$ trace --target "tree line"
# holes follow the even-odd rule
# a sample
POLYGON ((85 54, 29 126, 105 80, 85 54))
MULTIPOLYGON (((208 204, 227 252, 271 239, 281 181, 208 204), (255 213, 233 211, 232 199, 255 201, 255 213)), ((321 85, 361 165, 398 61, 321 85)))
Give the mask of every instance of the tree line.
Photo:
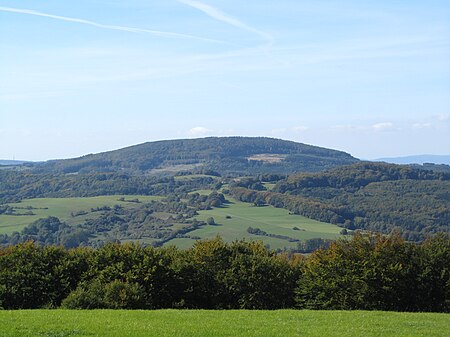
POLYGON ((329 248, 319 250, 306 257, 298 254, 278 254, 268 249, 260 242, 237 241, 229 244, 219 238, 199 241, 190 249, 144 247, 136 244, 110 244, 98 249, 85 248, 67 249, 57 246, 47 246, 41 247, 29 242, 0 249, 0 307, 4 309, 49 308, 99 308, 148 309, 171 308, 222 309, 266 309, 297 308, 301 309, 380 310, 450 312, 450 239, 448 235, 440 234, 420 244, 407 243, 398 234, 389 236, 356 235, 349 240, 341 240, 331 244, 329 248))

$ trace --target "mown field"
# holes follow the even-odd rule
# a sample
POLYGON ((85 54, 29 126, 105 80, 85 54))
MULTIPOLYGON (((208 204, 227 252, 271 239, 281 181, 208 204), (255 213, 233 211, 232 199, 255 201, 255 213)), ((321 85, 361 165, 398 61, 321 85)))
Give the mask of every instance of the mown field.
MULTIPOLYGON (((317 221, 298 215, 290 214, 288 210, 276 208, 271 206, 256 207, 252 204, 240 202, 230 198, 230 203, 222 207, 210 210, 200 211, 196 219, 205 221, 210 217, 214 218, 216 226, 205 226, 189 233, 190 237, 211 238, 220 235, 224 240, 229 242, 234 240, 243 238, 251 240, 261 240, 265 243, 269 244, 272 249, 276 249, 286 247, 296 247, 297 243, 282 239, 251 234, 247 232, 247 227, 259 228, 271 234, 281 235, 301 240, 314 238, 335 239, 340 235, 341 228, 334 225, 317 221), (300 230, 293 230, 295 226, 300 230)), ((193 244, 194 240, 187 238, 181 238, 172 240, 166 244, 174 244, 182 248, 190 247, 193 244)))
POLYGON ((124 207, 136 207, 137 204, 128 200, 139 199, 139 201, 144 202, 152 200, 161 199, 161 197, 150 196, 132 195, 123 196, 119 195, 112 195, 110 196, 84 197, 66 198, 44 198, 26 199, 19 203, 10 203, 9 206, 17 207, 16 212, 23 213, 30 211, 35 215, 10 215, 0 214, 0 234, 8 234, 14 231, 19 231, 26 226, 36 220, 50 216, 58 217, 62 221, 71 224, 83 222, 86 217, 93 217, 92 213, 89 213, 85 216, 72 217, 71 213, 82 211, 88 212, 93 208, 105 206, 113 206, 118 204, 124 207), (124 197, 125 201, 119 201, 120 197, 124 197), (26 208, 31 206, 31 210, 26 208))
POLYGON ((225 336, 308 336, 312 337, 335 336, 361 337, 390 336, 402 337, 419 336, 428 337, 447 336, 450 329, 450 318, 449 314, 351 311, 304 311, 294 310, 260 311, 236 310, 223 311, 199 310, 157 310, 153 311, 95 310, 91 311, 79 310, 20 310, 18 311, 0 311, 0 335, 5 337, 26 336, 66 337, 73 336, 128 336, 132 337, 147 336, 169 336, 173 337, 200 336, 220 337, 225 336))

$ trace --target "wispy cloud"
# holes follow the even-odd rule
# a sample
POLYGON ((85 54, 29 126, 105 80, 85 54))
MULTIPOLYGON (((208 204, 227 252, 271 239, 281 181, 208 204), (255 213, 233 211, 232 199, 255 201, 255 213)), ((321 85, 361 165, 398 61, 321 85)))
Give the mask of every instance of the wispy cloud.
POLYGON ((301 132, 306 131, 310 128, 309 127, 302 125, 294 127, 291 129, 296 132, 301 132))
POLYGON ((123 26, 104 24, 93 21, 77 18, 56 15, 50 14, 28 9, 24 9, 5 7, 0 7, 0 11, 14 13, 19 14, 30 15, 49 18, 57 20, 81 24, 88 25, 99 28, 112 30, 123 31, 133 33, 141 33, 150 34, 156 36, 170 38, 182 38, 193 39, 207 42, 218 43, 227 43, 219 40, 192 35, 180 33, 146 29, 133 27, 123 26))
POLYGON ((442 122, 449 120, 450 116, 449 114, 447 114, 441 113, 443 114, 439 114, 434 117, 439 121, 442 122))
POLYGON ((274 38, 269 34, 253 27, 231 16, 216 8, 204 3, 198 1, 190 0, 178 0, 179 2, 187 5, 201 11, 212 18, 230 25, 257 35, 264 39, 268 45, 272 45, 274 42, 274 38))
POLYGON ((205 127, 199 126, 191 128, 188 132, 188 135, 191 136, 195 137, 196 136, 203 136, 211 133, 214 130, 209 129, 205 127))
POLYGON ((283 134, 287 132, 289 130, 286 128, 274 128, 276 129, 272 129, 270 132, 270 133, 275 135, 279 134, 283 134))

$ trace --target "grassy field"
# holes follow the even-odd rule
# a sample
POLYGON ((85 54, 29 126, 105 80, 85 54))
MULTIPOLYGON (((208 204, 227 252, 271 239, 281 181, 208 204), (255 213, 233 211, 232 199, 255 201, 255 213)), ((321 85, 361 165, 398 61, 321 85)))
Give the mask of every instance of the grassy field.
MULTIPOLYGON (((252 204, 240 202, 230 198, 231 202, 223 207, 205 211, 200 211, 196 219, 205 221, 208 217, 213 217, 217 225, 213 226, 205 226, 189 233, 190 236, 204 238, 212 238, 219 234, 226 241, 232 241, 237 239, 244 238, 251 240, 261 240, 270 245, 272 249, 287 247, 296 247, 297 243, 282 239, 251 234, 246 231, 248 227, 260 228, 268 233, 273 234, 282 235, 301 240, 315 238, 319 237, 329 239, 336 239, 340 234, 341 228, 334 225, 317 221, 298 215, 290 214, 287 210, 277 208, 270 206, 256 207, 252 204), (301 230, 293 230, 294 226, 301 230)), ((196 241, 188 238, 180 238, 169 241, 167 245, 174 244, 181 248, 186 248, 191 246, 196 241)))
MULTIPOLYGON (((189 237, 200 238, 213 238, 218 235, 228 242, 238 239, 261 240, 273 249, 288 247, 296 248, 297 244, 284 239, 251 234, 246 231, 248 227, 259 228, 269 234, 281 235, 299 240, 303 240, 317 237, 332 239, 339 237, 341 229, 334 225, 309 219, 299 215, 290 214, 287 210, 275 208, 271 206, 256 207, 252 204, 240 202, 228 197, 230 202, 222 207, 200 212, 196 218, 205 222, 208 217, 213 217, 217 225, 213 226, 207 225, 188 233, 189 237), (295 226, 300 230, 294 230, 295 226)), ((24 213, 30 210, 34 215, 0 215, 0 234, 7 234, 20 230, 27 225, 40 218, 55 216, 70 225, 82 223, 87 218, 94 218, 100 216, 100 212, 91 213, 91 208, 106 206, 112 206, 119 204, 128 208, 136 207, 140 204, 129 201, 135 199, 144 202, 157 199, 162 197, 132 195, 124 197, 125 201, 120 201, 121 195, 105 196, 78 198, 48 198, 26 199, 19 203, 8 204, 16 208, 16 213, 24 213), (86 212, 88 213, 72 217, 72 213, 86 212)), ((188 248, 194 244, 196 240, 189 238, 175 238, 164 245, 175 245, 181 248, 188 248)), ((195 192, 208 195, 211 190, 200 190, 195 192)), ((170 214, 157 214, 162 218, 167 218, 170 214)), ((149 245, 153 240, 140 240, 149 245)))
POLYGON ((93 208, 104 206, 112 206, 119 204, 125 207, 136 207, 136 203, 126 201, 127 200, 138 199, 142 202, 158 199, 161 197, 133 195, 124 196, 125 201, 117 200, 123 196, 117 195, 111 196, 86 197, 82 198, 46 198, 26 199, 19 203, 8 204, 11 206, 21 208, 16 210, 17 213, 22 213, 27 211, 25 208, 29 206, 33 208, 32 211, 35 215, 25 215, 21 216, 0 214, 0 234, 7 234, 15 231, 19 231, 27 225, 38 219, 50 216, 56 216, 62 221, 72 224, 83 222, 86 217, 94 217, 91 213, 84 216, 71 217, 71 212, 84 211, 88 212, 93 208))
POLYGON ((231 311, 185 310, 129 311, 117 310, 74 311, 68 310, 21 310, 19 311, 0 311, 0 336, 5 337, 28 336, 66 337, 73 336, 119 336, 123 337, 156 336, 160 337, 167 336, 175 337, 200 336, 220 337, 227 336, 278 336, 282 337, 291 336, 328 337, 333 336, 360 337, 391 336, 402 337, 419 336, 428 337, 447 336, 450 329, 450 315, 441 314, 350 311, 298 311, 294 310, 262 311, 230 310, 231 311))

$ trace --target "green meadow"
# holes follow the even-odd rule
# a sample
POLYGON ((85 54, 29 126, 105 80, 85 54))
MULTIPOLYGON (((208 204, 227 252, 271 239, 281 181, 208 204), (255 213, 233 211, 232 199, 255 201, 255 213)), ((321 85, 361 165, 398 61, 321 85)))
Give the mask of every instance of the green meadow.
POLYGON ((112 195, 110 196, 84 197, 64 198, 46 198, 26 199, 18 203, 13 203, 7 204, 13 207, 17 207, 16 212, 21 214, 31 210, 34 215, 0 215, 0 234, 8 234, 14 231, 19 231, 26 226, 36 220, 50 216, 54 216, 69 224, 75 224, 83 222, 86 217, 93 217, 92 213, 80 216, 72 217, 71 213, 80 212, 90 212, 91 208, 106 206, 113 206, 118 204, 127 207, 135 207, 140 204, 127 201, 128 200, 138 199, 142 202, 159 199, 162 197, 134 195, 120 196, 122 195, 112 195), (124 197, 125 202, 118 199, 124 197), (27 207, 32 207, 28 211, 27 207))
POLYGON ((446 314, 351 311, 311 311, 289 310, 263 311, 233 310, 156 310, 152 311, 100 310, 20 310, 18 311, 0 311, 0 336, 8 337, 31 336, 61 337, 78 336, 97 336, 138 337, 142 336, 175 337, 204 336, 209 337, 242 336, 283 337, 290 336, 329 337, 333 336, 358 337, 386 336, 407 337, 418 336, 429 337, 447 336, 450 329, 450 315, 446 314))
MULTIPOLYGON (((190 237, 211 238, 220 235, 224 240, 229 242, 234 240, 243 238, 251 240, 261 240, 265 243, 269 244, 272 249, 287 247, 296 247, 297 243, 278 238, 251 234, 247 232, 247 227, 259 228, 270 234, 282 235, 296 239, 302 240, 320 237, 326 239, 335 239, 340 236, 340 232, 343 228, 330 224, 317 221, 298 215, 292 214, 288 211, 270 206, 257 207, 252 204, 237 201, 234 199, 229 198, 230 202, 222 207, 204 211, 200 211, 196 219, 204 221, 210 217, 214 218, 216 225, 208 225, 189 233, 190 237), (299 230, 294 230, 295 226, 299 230)), ((168 245, 174 244, 181 248, 185 248, 189 247, 194 243, 194 239, 184 238, 180 238, 169 241, 168 245)))

